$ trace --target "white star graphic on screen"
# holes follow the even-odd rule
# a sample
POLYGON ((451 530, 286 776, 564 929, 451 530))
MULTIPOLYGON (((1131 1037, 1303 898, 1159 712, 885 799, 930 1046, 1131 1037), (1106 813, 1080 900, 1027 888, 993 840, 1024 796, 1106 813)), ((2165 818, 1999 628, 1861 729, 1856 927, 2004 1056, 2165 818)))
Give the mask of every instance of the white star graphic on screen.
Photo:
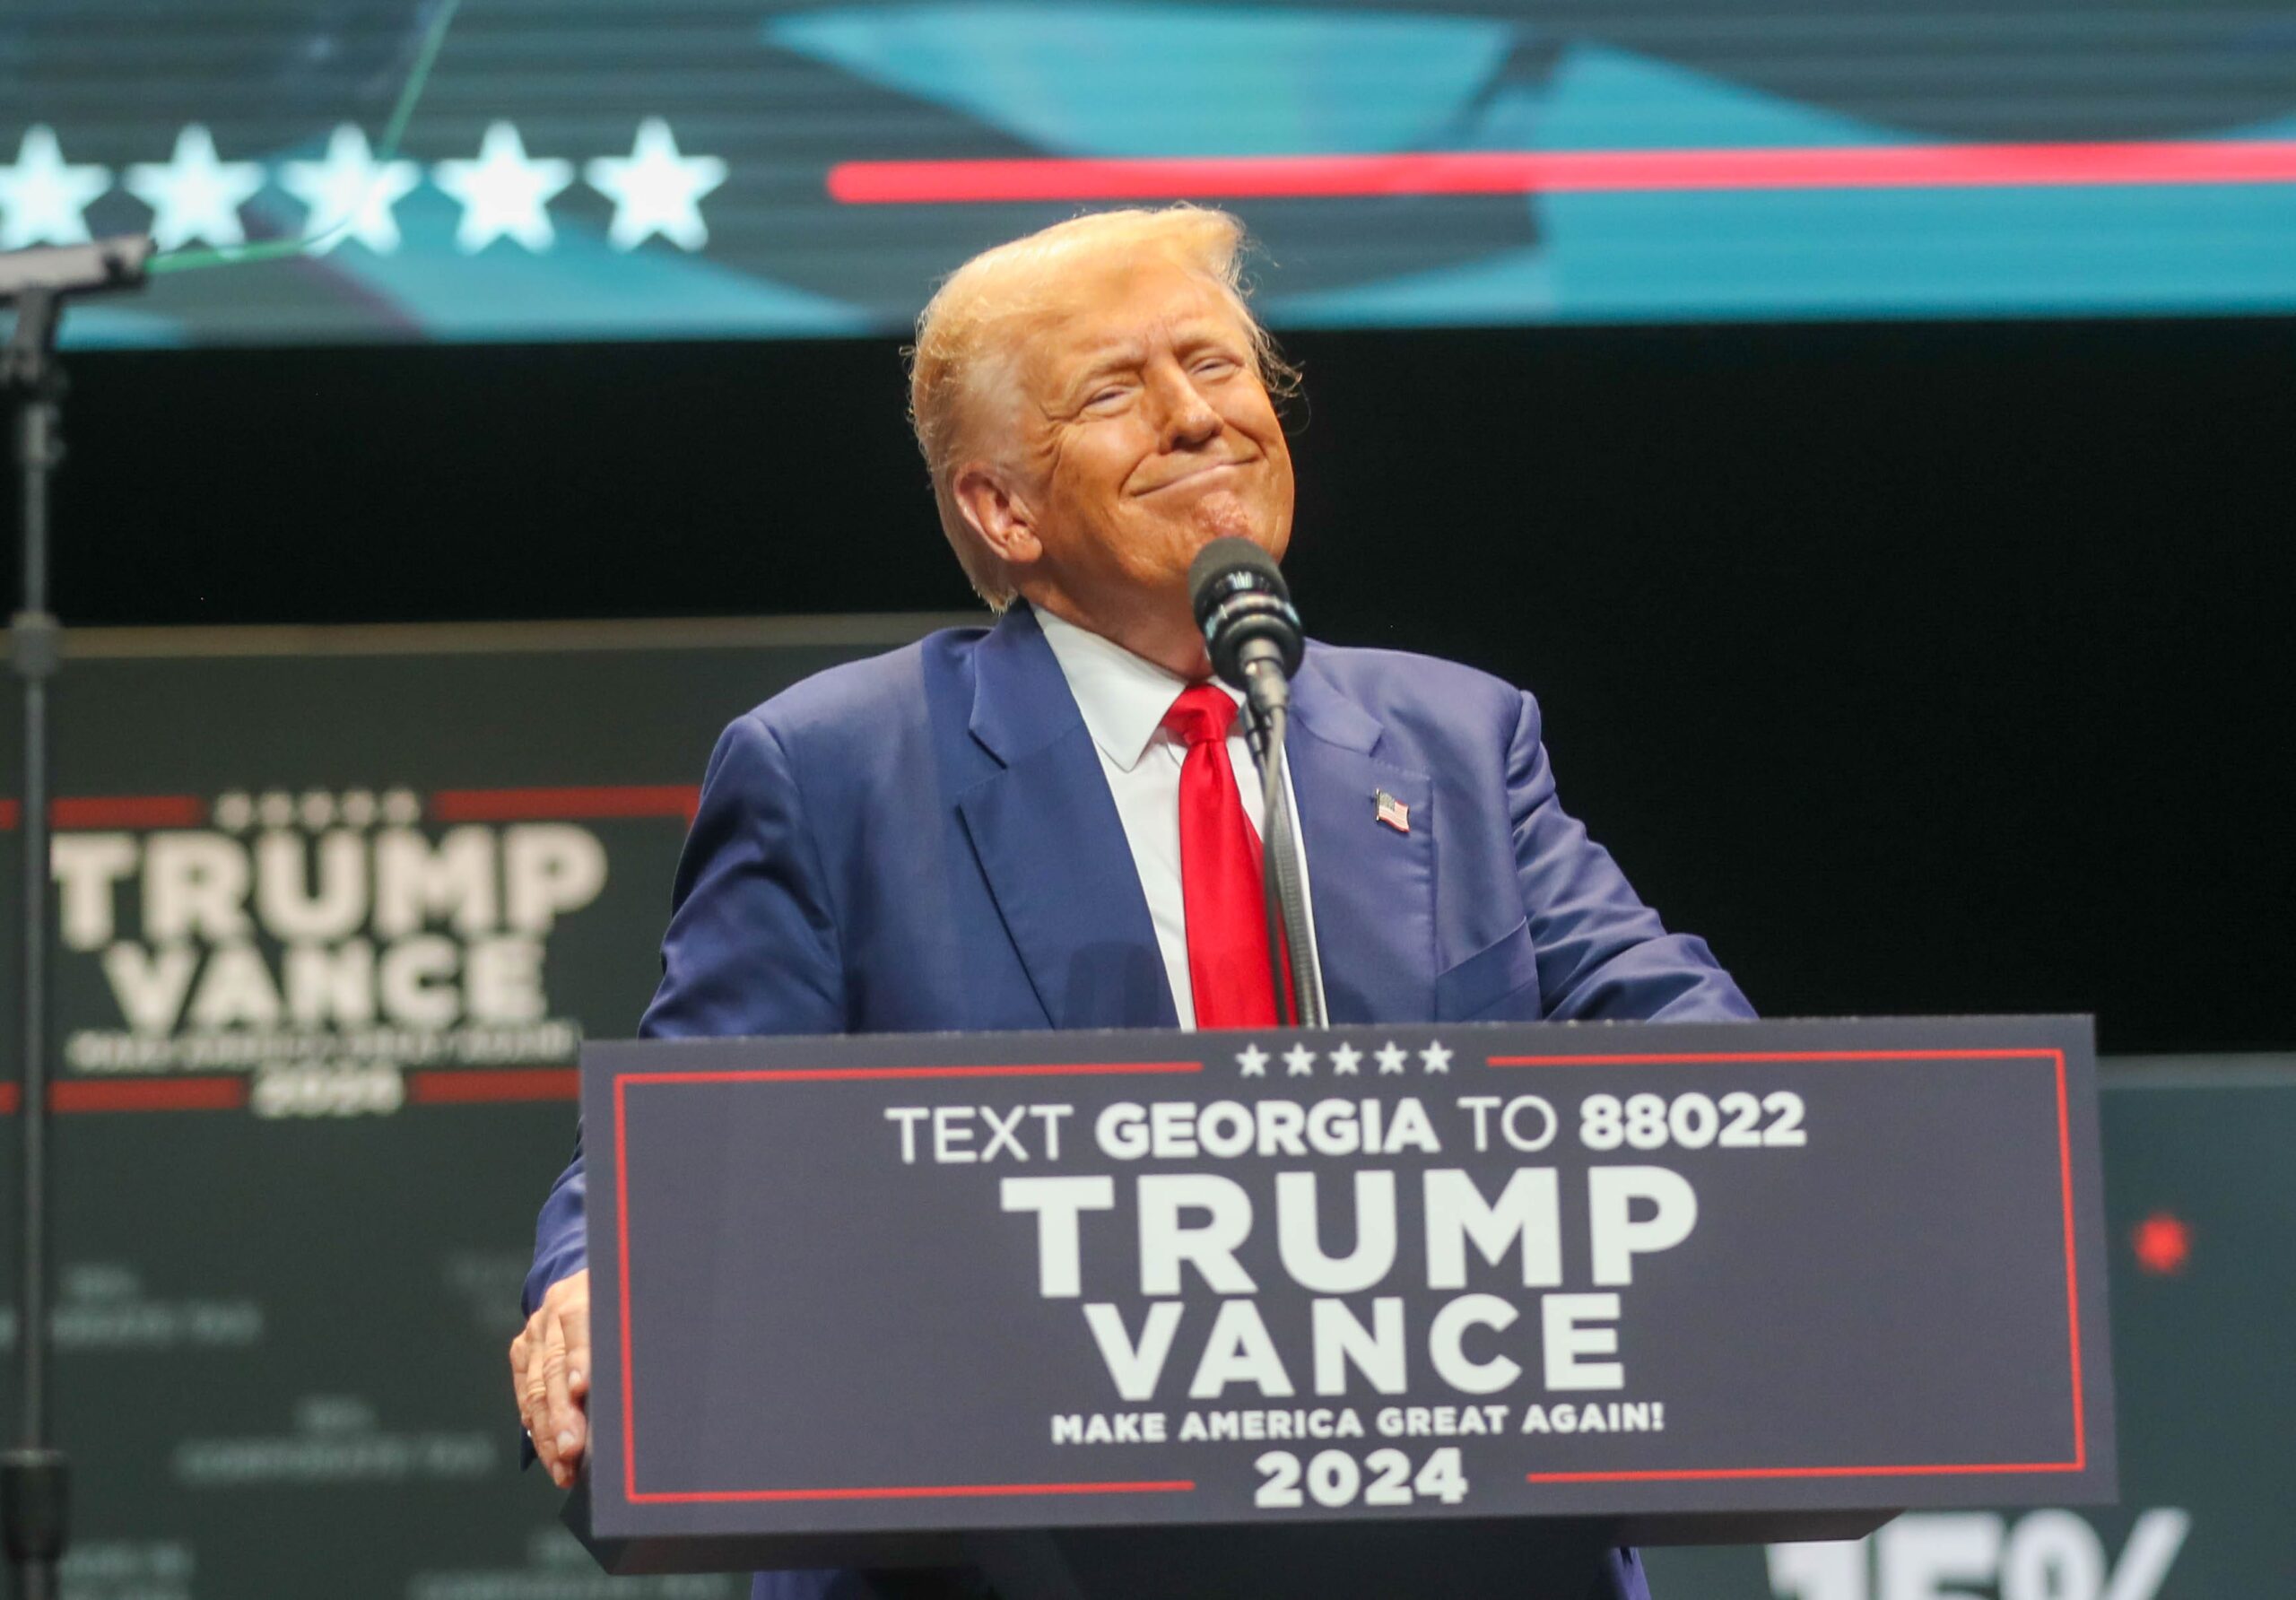
POLYGON ((547 213, 547 203, 571 184, 572 163, 556 158, 529 158, 516 126, 509 121, 496 121, 486 129, 477 159, 439 161, 432 170, 435 182, 465 207, 457 236, 457 247, 465 253, 475 253, 504 236, 539 254, 554 243, 554 230, 547 213))
POLYGON ((310 248, 314 254, 326 254, 348 239, 379 255, 396 251, 402 238, 393 207, 421 184, 418 164, 409 161, 377 162, 363 130, 347 123, 333 131, 324 160, 283 162, 280 179, 282 186, 309 209, 304 230, 315 239, 310 248))
POLYGON ((1400 1074, 1404 1073, 1408 1052, 1397 1047, 1391 1040, 1375 1053, 1380 1074, 1400 1074))
POLYGON ((257 804, 255 817, 264 827, 276 829, 288 827, 293 821, 295 813, 293 797, 283 791, 271 791, 264 794, 257 804))
POLYGON ((402 787, 388 790, 381 796, 380 810, 384 822, 393 825, 412 825, 420 820, 422 807, 418 797, 413 791, 402 787))
POLYGON ((1350 1044, 1344 1043, 1328 1052, 1329 1059, 1335 1074, 1346 1075, 1357 1075, 1362 1054, 1350 1044))
POLYGON ((216 826, 227 831, 237 832, 245 830, 254 820, 254 802, 246 792, 231 791, 218 796, 211 814, 216 826))
POLYGON ((1296 1044, 1292 1049, 1283 1053, 1283 1059, 1287 1063, 1287 1075, 1311 1076, 1317 1053, 1301 1044, 1296 1044))
POLYGON ((1254 1043, 1237 1055, 1236 1058, 1244 1076, 1265 1076, 1266 1065, 1270 1057, 1254 1043))
POLYGON ((204 125, 191 124, 180 129, 168 163, 135 163, 126 170, 125 187, 155 212, 151 229, 155 246, 163 251, 198 241, 215 246, 237 246, 246 241, 238 209, 265 186, 265 169, 257 161, 222 162, 211 134, 204 125))
POLYGON ((1431 1042, 1430 1046, 1421 1050, 1419 1054, 1426 1074, 1448 1074, 1452 1052, 1439 1042, 1431 1042))
POLYGON ((631 157, 594 159, 584 168, 587 184, 613 201, 616 207, 607 237, 615 248, 629 251, 657 232, 688 252, 706 247, 709 234, 700 214, 699 202, 725 183, 728 170, 726 161, 713 155, 682 156, 666 120, 652 117, 639 125, 631 157))
POLYGON ((54 131, 44 125, 30 127, 22 137, 14 164, 0 168, 0 249, 15 249, 44 243, 62 245, 90 242, 91 237, 83 214, 85 207, 111 187, 111 172, 102 166, 65 163, 54 131))

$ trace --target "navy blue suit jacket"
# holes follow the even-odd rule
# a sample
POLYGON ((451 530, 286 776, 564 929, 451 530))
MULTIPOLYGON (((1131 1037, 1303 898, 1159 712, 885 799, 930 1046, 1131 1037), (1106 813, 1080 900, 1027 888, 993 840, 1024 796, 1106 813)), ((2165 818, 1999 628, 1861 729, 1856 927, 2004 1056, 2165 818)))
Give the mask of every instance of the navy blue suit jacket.
MULTIPOLYGON (((718 743, 678 873, 660 986, 640 1027, 650 1037, 1176 1026, 1177 1014, 1131 854, 1089 733, 1032 613, 1017 604, 992 628, 941 631, 900 651, 824 671, 735 720, 718 743)), ((1311 645, 1296 679, 1288 744, 1331 1022, 1750 1018, 1752 1010, 1700 938, 1666 931, 1600 847, 1559 805, 1532 697, 1484 674, 1423 656, 1311 645), (1409 806, 1407 833, 1373 822, 1378 790, 1409 806)), ((529 1313, 549 1284, 586 1265, 579 1152, 545 1203, 526 1298, 529 1313)), ((787 1575, 772 1594, 825 1595, 828 1575, 787 1575)), ((1622 1556, 1610 1592, 1640 1595, 1639 1568, 1622 1556)))

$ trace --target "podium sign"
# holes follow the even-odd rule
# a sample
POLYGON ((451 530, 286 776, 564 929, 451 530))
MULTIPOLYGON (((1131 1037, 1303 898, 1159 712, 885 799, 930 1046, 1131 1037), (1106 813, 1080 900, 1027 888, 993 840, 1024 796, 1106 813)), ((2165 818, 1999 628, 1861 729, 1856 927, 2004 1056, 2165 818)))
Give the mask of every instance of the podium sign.
POLYGON ((927 1035, 591 1044, 583 1054, 596 1368, 589 1517, 596 1540, 728 1552, 727 1537, 792 1540, 772 1551, 902 1558, 901 1535, 1001 1529, 1589 1517, 1640 1539, 1831 1530, 1878 1508, 2092 1503, 2115 1495, 2092 1043, 2085 1017, 1680 1025, 1419 1025, 1253 1031, 927 1035))

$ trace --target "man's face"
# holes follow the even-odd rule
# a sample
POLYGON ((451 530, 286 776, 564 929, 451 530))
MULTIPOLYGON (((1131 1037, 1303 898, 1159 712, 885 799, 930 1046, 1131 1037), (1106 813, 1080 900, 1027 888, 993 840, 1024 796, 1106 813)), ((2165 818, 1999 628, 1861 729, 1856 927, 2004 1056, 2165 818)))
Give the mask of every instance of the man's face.
POLYGON ((1257 370, 1248 329, 1220 287, 1173 263, 1152 259, 1104 266, 1065 281, 1031 332, 1020 362, 1022 491, 1041 554, 1036 577, 1050 580, 1077 610, 1105 618, 1116 609, 1184 596, 1187 565, 1203 544, 1224 534, 1246 536, 1280 558, 1288 543, 1293 505, 1292 469, 1281 426, 1257 370))

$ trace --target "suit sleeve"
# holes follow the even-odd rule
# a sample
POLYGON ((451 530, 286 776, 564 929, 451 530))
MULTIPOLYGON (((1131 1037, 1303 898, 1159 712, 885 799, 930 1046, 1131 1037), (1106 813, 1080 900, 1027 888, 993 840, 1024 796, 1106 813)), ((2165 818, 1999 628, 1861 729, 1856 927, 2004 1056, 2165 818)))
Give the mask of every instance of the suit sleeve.
MULTIPOLYGON (((840 1032, 845 1027, 845 996, 836 926, 800 786, 787 751, 754 711, 731 724, 718 741, 707 770, 696 816, 682 853, 662 956, 663 978, 639 1029, 648 1038, 840 1032)), ((526 1282, 523 1307, 530 1316, 551 1284, 587 1266, 584 1163, 578 1131, 573 1161, 554 1185, 540 1213, 534 1263, 526 1282)))
POLYGON ((1508 753, 1507 786, 1516 859, 1529 929, 1536 952, 1543 1011, 1552 1020, 1751 1020, 1754 1010, 1700 938, 1667 932, 1656 913, 1641 902, 1611 857, 1559 804, 1535 700, 1522 694, 1508 753))

